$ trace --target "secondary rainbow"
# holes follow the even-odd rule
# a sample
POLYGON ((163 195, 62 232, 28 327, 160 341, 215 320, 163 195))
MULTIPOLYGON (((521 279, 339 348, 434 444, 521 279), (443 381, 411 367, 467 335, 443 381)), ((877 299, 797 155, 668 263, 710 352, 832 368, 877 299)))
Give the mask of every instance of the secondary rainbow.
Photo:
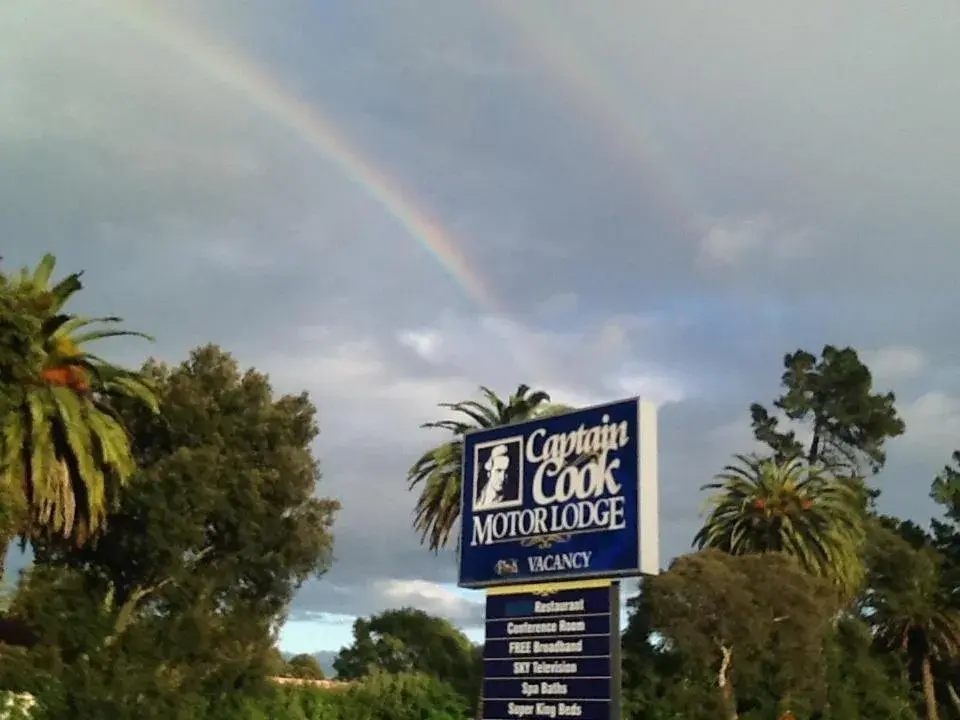
POLYGON ((641 171, 646 182, 639 191, 654 194, 658 208, 669 216, 674 227, 684 232, 702 233, 705 229, 702 203, 698 199, 692 182, 685 176, 665 145, 657 140, 650 124, 643 121, 641 108, 624 100, 631 94, 616 84, 614 73, 600 66, 596 58, 586 51, 578 38, 576 18, 564 23, 563 13, 571 12, 563 3, 538 3, 519 0, 494 0, 492 5, 506 21, 507 27, 517 36, 517 43, 531 60, 538 63, 564 86, 570 94, 575 112, 590 114, 605 129, 596 135, 614 144, 614 152, 627 158, 634 168, 641 171))
POLYGON ((413 239, 440 264, 468 296, 487 312, 496 312, 497 306, 494 296, 484 279, 475 271, 455 241, 434 218, 415 204, 392 179, 362 156, 317 108, 292 94, 265 67, 218 41, 200 34, 187 23, 145 0, 100 0, 100 5, 139 32, 152 37, 168 51, 173 51, 212 80, 243 97, 246 101, 289 129, 316 153, 337 166, 342 173, 362 189, 396 220, 413 239))

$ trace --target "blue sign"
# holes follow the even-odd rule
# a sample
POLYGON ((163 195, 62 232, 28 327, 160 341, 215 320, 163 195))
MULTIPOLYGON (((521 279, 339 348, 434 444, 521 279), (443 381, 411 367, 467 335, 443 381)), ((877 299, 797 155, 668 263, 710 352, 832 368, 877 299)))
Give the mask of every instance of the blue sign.
POLYGON ((561 590, 548 594, 543 592, 508 595, 488 595, 486 609, 486 638, 484 647, 483 720, 512 720, 516 718, 577 718, 581 720, 608 720, 619 717, 619 587, 611 584, 599 587, 561 590))
POLYGON ((636 398, 565 414, 466 434, 464 440, 459 585, 472 588, 590 578, 620 577, 658 573, 657 447, 655 407, 636 398))

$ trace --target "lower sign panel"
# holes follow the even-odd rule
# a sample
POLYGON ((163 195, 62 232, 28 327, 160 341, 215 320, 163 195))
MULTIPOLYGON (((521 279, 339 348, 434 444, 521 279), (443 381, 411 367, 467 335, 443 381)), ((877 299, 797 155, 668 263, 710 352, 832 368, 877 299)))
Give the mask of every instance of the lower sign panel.
POLYGON ((484 664, 484 677, 488 679, 522 677, 535 680, 546 677, 558 678, 603 677, 611 674, 611 661, 609 657, 584 658, 572 659, 566 659, 529 661, 488 659, 484 664))
POLYGON ((611 693, 610 677, 584 678, 555 678, 531 680, 501 679, 486 679, 483 686, 484 697, 493 699, 500 698, 511 698, 519 691, 521 697, 540 700, 547 700, 573 698, 588 700, 609 700, 611 693))
POLYGON ((494 720, 574 718, 580 720, 609 720, 619 716, 619 594, 617 584, 606 583, 602 585, 554 587, 548 595, 545 591, 490 595, 487 600, 486 639, 484 649, 483 720, 494 720))
POLYGON ((611 720, 611 705, 609 701, 541 701, 519 700, 513 701, 495 700, 484 701, 484 720, 513 720, 517 718, 525 718, 529 720, 540 720, 544 718, 573 718, 577 720, 611 720))

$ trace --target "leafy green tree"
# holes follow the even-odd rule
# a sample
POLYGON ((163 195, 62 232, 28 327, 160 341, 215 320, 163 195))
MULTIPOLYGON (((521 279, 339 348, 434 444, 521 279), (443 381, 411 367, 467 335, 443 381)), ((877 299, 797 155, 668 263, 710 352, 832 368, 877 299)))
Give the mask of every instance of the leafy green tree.
MULTIPOLYGON (((6 297, 3 312, 29 311, 27 318, 4 317, 3 340, 13 342, 13 353, 5 350, 0 375, 8 386, 3 393, 7 405, 0 442, 0 485, 21 490, 28 511, 18 532, 55 532, 81 543, 99 529, 107 513, 117 500, 117 493, 136 470, 128 435, 114 405, 118 399, 134 399, 156 412, 156 395, 140 375, 107 362, 87 351, 87 345, 108 337, 143 335, 114 328, 120 318, 86 318, 65 312, 66 305, 82 288, 79 274, 73 274, 50 286, 56 259, 47 254, 33 272, 25 269, 16 277, 3 277, 0 292, 6 297)), ((9 536, 0 538, 5 549, 9 536)))
POLYGON ((265 666, 267 674, 272 677, 282 677, 287 671, 287 661, 284 656, 278 648, 275 646, 266 652, 265 666))
POLYGON ((960 522, 960 449, 952 453, 950 461, 935 478, 931 487, 931 497, 945 509, 947 516, 950 520, 960 522))
POLYGON ((943 510, 943 518, 931 521, 936 546, 946 556, 948 561, 944 569, 945 574, 950 585, 955 588, 960 588, 960 450, 953 452, 950 461, 935 478, 931 486, 931 497, 943 510))
POLYGON ((736 555, 769 552, 782 552, 795 557, 808 572, 835 580, 852 598, 863 579, 863 565, 860 555, 865 538, 865 518, 859 493, 848 483, 837 481, 823 468, 796 457, 779 461, 754 455, 737 455, 735 463, 726 467, 716 480, 702 489, 715 491, 708 500, 709 514, 693 542, 697 548, 714 548, 736 555))
POLYGON ((936 666, 956 658, 960 649, 960 615, 944 579, 943 568, 945 559, 933 546, 917 547, 894 531, 878 524, 871 538, 869 559, 870 571, 869 589, 862 601, 864 613, 873 626, 876 643, 887 650, 901 653, 922 691, 928 720, 938 720, 940 714, 937 695, 936 666))
POLYGON ((914 698, 899 657, 885 651, 874 643, 872 630, 863 619, 845 614, 839 620, 828 640, 826 647, 828 698, 829 711, 824 713, 825 720, 859 720, 864 717, 873 720, 916 720, 914 698))
POLYGON ((318 660, 315 656, 308 654, 297 654, 290 658, 286 664, 286 674, 288 677, 313 680, 323 680, 325 677, 323 670, 318 660))
POLYGON ((738 718, 752 697, 742 690, 762 678, 770 689, 768 695, 788 704, 779 710, 798 710, 791 703, 822 703, 825 683, 824 644, 839 603, 831 583, 807 573, 793 558, 779 553, 735 556, 711 549, 678 558, 667 572, 646 581, 652 626, 692 670, 713 675, 717 701, 723 709, 722 716, 731 720, 738 718))
POLYGON ((895 408, 895 395, 891 392, 883 394, 873 392, 873 376, 852 347, 838 348, 825 344, 820 358, 802 349, 785 356, 781 385, 784 391, 772 405, 789 420, 810 430, 809 445, 800 442, 795 429, 781 429, 780 422, 774 413, 756 402, 750 408, 753 430, 757 440, 771 448, 780 461, 802 456, 812 463, 825 465, 833 471, 848 470, 854 477, 862 477, 867 467, 876 473, 886 462, 885 441, 903 435, 905 427, 895 408))
POLYGON ((713 671, 700 666, 693 666, 656 631, 650 604, 650 595, 647 591, 648 581, 642 581, 639 593, 628 600, 629 613, 627 625, 621 637, 622 701, 625 718, 633 720, 713 720, 723 715, 723 705, 715 687, 713 671))
POLYGON ((158 417, 134 401, 120 406, 123 418, 132 433, 134 453, 140 467, 97 543, 78 548, 53 538, 35 542, 38 569, 75 584, 73 591, 58 593, 67 598, 84 597, 73 615, 61 608, 69 623, 57 620, 52 611, 25 596, 22 613, 42 635, 41 646, 54 649, 75 667, 73 691, 89 693, 90 677, 115 679, 103 685, 101 700, 81 717, 122 717, 113 713, 153 713, 163 705, 157 698, 191 693, 217 702, 239 689, 258 685, 270 671, 275 631, 283 621, 292 595, 306 578, 325 572, 331 560, 333 521, 338 504, 315 496, 319 474, 310 446, 316 436, 315 409, 306 394, 274 397, 267 378, 253 369, 241 374, 236 361, 213 345, 196 350, 177 368, 149 362, 143 371, 157 386, 162 412, 158 417), (74 641, 69 634, 83 631, 74 641), (86 666, 91 677, 80 675, 86 666))
POLYGON ((450 684, 473 706, 478 698, 482 669, 481 655, 465 635, 448 621, 413 608, 403 608, 384 612, 368 619, 360 618, 354 622, 354 643, 342 650, 333 663, 339 679, 353 679, 365 677, 377 672, 398 673, 423 673, 450 684))
POLYGON ((455 403, 444 403, 439 406, 451 410, 459 417, 425 424, 421 427, 448 431, 454 437, 426 451, 408 471, 407 479, 410 490, 419 489, 414 526, 421 535, 421 541, 427 543, 435 551, 447 545, 460 514, 463 437, 469 431, 484 428, 492 428, 526 420, 548 413, 557 413, 563 410, 562 406, 552 405, 548 393, 534 390, 522 384, 507 400, 503 400, 486 387, 480 387, 486 403, 472 400, 455 403))

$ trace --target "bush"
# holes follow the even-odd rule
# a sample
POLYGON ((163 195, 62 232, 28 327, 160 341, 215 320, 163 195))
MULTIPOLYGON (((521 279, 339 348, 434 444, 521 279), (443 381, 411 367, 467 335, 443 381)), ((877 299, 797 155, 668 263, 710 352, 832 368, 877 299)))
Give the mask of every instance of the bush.
POLYGON ((246 698, 219 709, 203 720, 464 720, 468 717, 466 701, 448 685, 428 676, 412 674, 395 675, 377 674, 342 689, 320 689, 308 687, 281 687, 260 698, 246 698))
POLYGON ((315 680, 319 680, 326 679, 323 670, 319 662, 315 656, 307 654, 294 655, 286 664, 285 670, 287 677, 315 680))
POLYGON ((390 675, 381 673, 370 676, 342 694, 350 715, 343 716, 343 720, 412 720, 462 720, 468 716, 466 700, 449 685, 427 675, 407 674, 390 675))

